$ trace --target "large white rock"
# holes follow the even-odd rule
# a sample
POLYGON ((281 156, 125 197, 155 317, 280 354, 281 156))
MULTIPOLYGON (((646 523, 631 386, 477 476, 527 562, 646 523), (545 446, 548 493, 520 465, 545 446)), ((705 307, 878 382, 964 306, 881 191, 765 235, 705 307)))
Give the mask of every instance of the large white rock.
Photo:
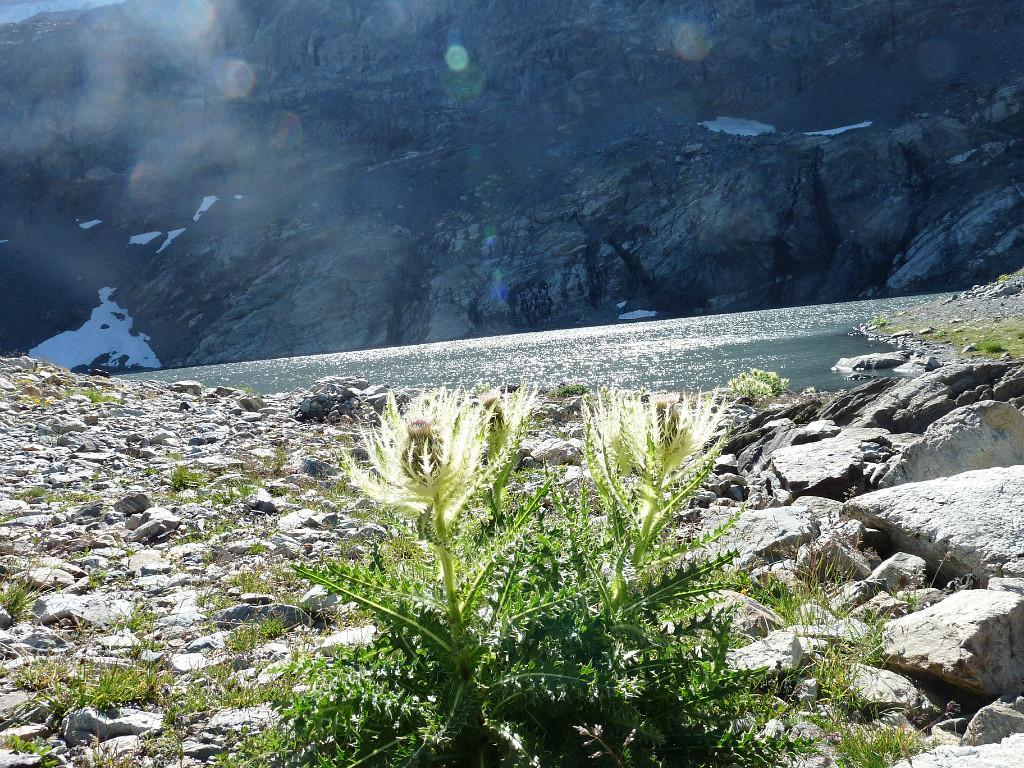
POLYGON ((771 455, 770 466, 783 482, 786 488, 796 495, 812 495, 838 499, 845 498, 851 489, 864 490, 865 444, 880 441, 886 442, 890 435, 886 430, 869 428, 848 428, 836 436, 814 442, 788 446, 776 450, 771 455))
POLYGON ((728 657, 730 663, 734 668, 743 670, 766 669, 782 672, 792 671, 799 667, 804 657, 804 649, 800 639, 794 632, 787 630, 779 630, 769 634, 763 639, 729 652, 728 657))
POLYGON ((899 711, 905 714, 917 714, 927 708, 928 700, 913 682, 898 673, 857 663, 853 668, 850 684, 852 690, 862 702, 877 709, 887 711, 899 711))
POLYGON ((1024 577, 1024 466, 974 471, 939 479, 884 489, 850 500, 844 507, 846 513, 870 527, 881 529, 889 535, 895 548, 924 558, 931 568, 956 575, 974 575, 984 584, 993 576, 1024 577))
POLYGON ((912 761, 901 761, 892 768, 1020 768, 1024 760, 1024 734, 1004 739, 1001 743, 975 747, 943 746, 914 757, 912 761))
POLYGON ((67 713, 61 725, 61 735, 69 745, 90 743, 94 738, 101 742, 124 736, 139 736, 161 732, 164 717, 160 714, 129 708, 102 712, 90 707, 67 713))
POLYGON ((970 721, 963 740, 963 744, 974 746, 997 743, 1010 736, 1017 734, 1024 734, 1024 697, 1009 695, 979 710, 970 721))
POLYGON ((33 614, 39 622, 45 625, 64 620, 72 620, 78 623, 104 627, 131 616, 135 606, 129 601, 99 594, 81 596, 61 593, 42 596, 33 604, 33 614))
MULTIPOLYGON (((733 525, 709 548, 714 552, 736 550, 740 554, 736 566, 745 566, 757 559, 770 560, 785 556, 794 556, 801 545, 809 541, 818 532, 812 513, 807 508, 795 506, 743 511, 733 525)), ((735 513, 734 508, 716 509, 704 520, 703 529, 707 533, 723 524, 735 513)))
POLYGON ((989 400, 957 408, 928 427, 921 441, 909 446, 900 459, 879 483, 882 488, 906 483, 945 477, 967 471, 1024 464, 1024 414, 1008 403, 989 400))
POLYGON ((966 590, 955 594, 937 604, 889 623, 883 631, 883 649, 890 666, 910 674, 930 676, 964 690, 981 695, 996 696, 1024 689, 1024 595, 986 590, 966 590))

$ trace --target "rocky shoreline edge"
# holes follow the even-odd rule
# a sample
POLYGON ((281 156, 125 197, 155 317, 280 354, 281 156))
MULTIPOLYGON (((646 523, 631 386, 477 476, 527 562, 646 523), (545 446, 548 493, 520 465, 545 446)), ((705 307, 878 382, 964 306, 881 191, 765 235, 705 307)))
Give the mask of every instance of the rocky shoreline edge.
MULTIPOLYGON (((325 378, 306 391, 261 396, 187 381, 168 384, 80 376, 23 357, 0 362, 0 766, 88 765, 231 766, 249 737, 272 731, 278 716, 269 703, 289 679, 290 662, 370 639, 376 630, 348 606, 294 577, 291 564, 363 556, 390 534, 369 502, 352 494, 338 468, 339 445, 358 444, 358 428, 373 423, 390 390, 357 379, 325 378)), ((800 760, 805 768, 849 765, 842 734, 896 739, 916 768, 1016 766, 1024 740, 1024 419, 1024 366, 1010 362, 960 360, 909 379, 874 379, 846 392, 788 395, 771 404, 754 404, 722 396, 732 431, 727 446, 682 524, 701 534, 738 514, 737 522, 718 546, 736 548, 753 589, 722 596, 734 609, 739 642, 730 659, 739 668, 767 667, 793 683, 787 702, 793 717, 777 724, 817 742, 820 754, 800 760), (842 690, 857 703, 834 732, 819 725, 838 705, 827 661, 844 658, 842 690), (766 585, 785 590, 786 599, 772 602, 766 585)), ((520 459, 523 477, 551 472, 567 487, 589 482, 581 460, 580 394, 545 395, 520 459)))

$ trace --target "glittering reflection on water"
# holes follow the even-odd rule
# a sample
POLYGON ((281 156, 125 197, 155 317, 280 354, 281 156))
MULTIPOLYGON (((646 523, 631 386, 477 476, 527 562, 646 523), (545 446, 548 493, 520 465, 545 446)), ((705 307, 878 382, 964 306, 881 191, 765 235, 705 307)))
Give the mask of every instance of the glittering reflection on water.
POLYGON ((196 379, 209 385, 248 386, 267 393, 304 387, 320 377, 331 375, 360 375, 375 383, 399 386, 417 386, 497 384, 528 381, 544 387, 574 381, 592 386, 645 387, 655 389, 705 389, 722 385, 739 372, 754 367, 774 370, 791 379, 793 388, 838 389, 850 383, 829 368, 840 357, 871 352, 871 346, 864 338, 848 335, 851 327, 881 314, 890 314, 935 296, 924 296, 790 308, 660 321, 572 329, 362 351, 237 363, 135 374, 133 378, 168 380, 196 379))

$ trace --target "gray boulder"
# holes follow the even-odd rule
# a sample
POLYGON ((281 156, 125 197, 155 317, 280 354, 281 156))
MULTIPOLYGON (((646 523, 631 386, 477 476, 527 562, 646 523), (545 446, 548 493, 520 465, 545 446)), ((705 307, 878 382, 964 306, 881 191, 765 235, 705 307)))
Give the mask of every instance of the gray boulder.
POLYGON ((929 703, 927 698, 912 681, 897 673, 857 663, 853 668, 850 683, 851 689, 862 703, 879 710, 896 711, 911 715, 919 714, 929 708, 929 703))
POLYGON ((976 577, 983 585, 993 576, 1024 577, 1024 466, 973 471, 951 477, 883 489, 851 500, 844 505, 846 513, 870 527, 886 531, 896 549, 919 556, 926 560, 930 568, 957 576, 968 575, 976 577))
POLYGON ((105 627, 131 615, 133 611, 133 605, 130 601, 99 594, 80 596, 60 593, 40 597, 33 606, 33 614, 40 623, 46 625, 65 620, 71 620, 81 624, 105 627))
POLYGON ((883 649, 891 667, 907 673, 928 676, 974 694, 997 696, 1009 691, 1024 691, 1024 631, 1024 595, 986 590, 969 590, 957 593, 932 606, 889 623, 883 631, 883 649))
POLYGON ((863 490, 865 484, 866 444, 873 444, 875 453, 880 449, 879 440, 885 441, 888 434, 885 430, 873 429, 850 428, 833 437, 808 443, 791 445, 777 449, 770 455, 770 467, 795 496, 812 495, 835 499, 845 499, 852 490, 863 490))
POLYGON ((877 566, 869 576, 869 580, 883 583, 886 590, 892 594, 905 590, 920 587, 923 583, 927 564, 923 559, 917 556, 902 552, 898 552, 877 566))
POLYGON ((963 746, 942 746, 917 756, 910 760, 901 761, 892 768, 1020 768, 1024 746, 1024 735, 1017 735, 1004 740, 999 744, 992 744, 979 747, 963 746))
POLYGON ((287 629, 300 625, 311 625, 312 621, 309 615, 300 608, 290 605, 273 603, 262 605, 241 604, 223 610, 215 614, 212 618, 215 625, 220 628, 234 628, 247 623, 258 622, 273 619, 281 621, 287 629))
MULTIPOLYGON (((795 506, 743 511, 735 523, 709 548, 714 552, 733 550, 739 551, 738 565, 743 566, 751 564, 757 559, 772 560, 795 555, 801 545, 811 540, 817 530, 813 515, 805 508, 795 506)), ((709 532, 725 523, 735 510, 731 508, 712 510, 704 522, 704 532, 709 532)))
POLYGON ((794 632, 787 630, 779 630, 769 634, 763 639, 729 652, 728 657, 730 663, 734 668, 743 670, 766 669, 782 672, 787 672, 797 669, 803 661, 804 651, 800 638, 794 632))
POLYGON ((159 732, 162 728, 163 718, 162 714, 127 708, 102 712, 91 707, 70 712, 62 722, 60 732, 62 737, 68 745, 88 744, 95 739, 101 742, 123 736, 140 736, 159 732))
POLYGON ((879 485, 885 487, 949 476, 965 471, 1024 464, 1024 414, 1008 403, 989 400, 958 408, 935 422, 927 428, 921 441, 909 446, 900 459, 882 479, 879 485))
POLYGON ((1009 695, 979 710, 971 720, 969 724, 963 740, 964 744, 973 746, 998 743, 1007 737, 1017 734, 1024 734, 1024 697, 1009 695))
POLYGON ((841 358, 833 365, 833 370, 842 371, 860 371, 894 369, 906 363, 908 359, 907 356, 897 353, 870 353, 850 358, 841 358))

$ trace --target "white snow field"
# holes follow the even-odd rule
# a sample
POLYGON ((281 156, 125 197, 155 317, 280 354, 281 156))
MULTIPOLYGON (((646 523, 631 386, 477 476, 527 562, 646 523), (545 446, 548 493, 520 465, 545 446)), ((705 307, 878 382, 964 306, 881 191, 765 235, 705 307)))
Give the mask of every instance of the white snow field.
POLYGON ((24 0, 20 2, 16 0, 13 2, 0 4, 0 24, 9 23, 19 23, 27 20, 41 13, 56 13, 90 9, 106 6, 123 4, 124 0, 24 0))
POLYGON ((164 242, 156 253, 159 254, 163 252, 172 244, 174 240, 186 231, 185 227, 169 231, 164 242))
POLYGON ((198 222, 202 216, 204 214, 219 200, 218 196, 213 195, 204 197, 201 204, 194 215, 193 220, 194 222, 198 222))
POLYGON ((117 289, 106 287, 99 291, 100 306, 94 309, 89 320, 78 329, 61 333, 43 342, 29 351, 29 355, 69 368, 89 365, 106 354, 105 365, 117 366, 121 357, 125 358, 124 367, 161 368, 161 363, 149 345, 150 337, 143 334, 136 335, 131 332, 134 321, 131 315, 110 298, 117 289))
POLYGON ((636 320, 653 318, 657 315, 657 311, 643 310, 635 310, 633 311, 621 314, 618 317, 619 320, 636 320))
POLYGON ((132 236, 129 241, 129 245, 147 245, 162 235, 163 231, 153 231, 132 236))
POLYGON ((699 125, 714 132, 740 136, 757 136, 776 132, 775 127, 770 125, 747 119, 719 116, 715 120, 700 122, 699 125))
POLYGON ((828 137, 840 135, 849 131, 868 128, 873 125, 873 121, 867 121, 859 123, 826 130, 807 132, 804 135, 811 136, 826 136, 828 137))
POLYGON ((84 230, 89 230, 103 223, 103 220, 98 219, 94 219, 89 221, 81 222, 77 225, 84 230))

